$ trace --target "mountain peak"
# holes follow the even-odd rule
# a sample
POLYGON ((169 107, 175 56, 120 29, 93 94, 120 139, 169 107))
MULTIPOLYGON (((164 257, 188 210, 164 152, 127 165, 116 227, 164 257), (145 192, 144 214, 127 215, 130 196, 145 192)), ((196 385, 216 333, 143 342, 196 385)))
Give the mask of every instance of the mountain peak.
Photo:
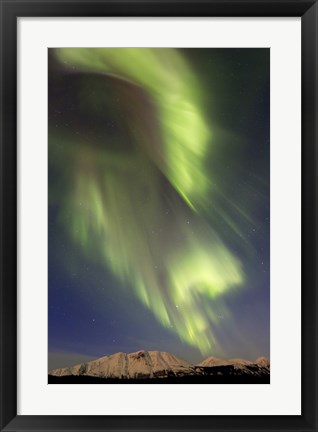
POLYGON ((130 378, 137 379, 146 377, 150 378, 154 377, 183 375, 184 374, 189 374, 193 372, 192 366, 187 362, 167 352, 140 350, 129 354, 123 353, 118 353, 103 357, 96 360, 74 366, 70 368, 66 368, 56 369, 50 372, 50 375, 56 376, 75 375, 83 375, 107 378, 130 378))
POLYGON ((261 366, 269 368, 270 366, 270 362, 269 358, 262 356, 256 359, 255 363, 261 366))
POLYGON ((268 375, 270 366, 269 359, 260 356, 255 362, 238 358, 227 360, 220 358, 211 356, 204 360, 196 366, 168 352, 141 350, 128 354, 121 352, 99 358, 90 362, 79 364, 69 368, 61 368, 50 371, 49 375, 58 377, 69 376, 81 376, 110 379, 129 379, 141 380, 139 379, 182 377, 198 375, 229 374, 268 375))

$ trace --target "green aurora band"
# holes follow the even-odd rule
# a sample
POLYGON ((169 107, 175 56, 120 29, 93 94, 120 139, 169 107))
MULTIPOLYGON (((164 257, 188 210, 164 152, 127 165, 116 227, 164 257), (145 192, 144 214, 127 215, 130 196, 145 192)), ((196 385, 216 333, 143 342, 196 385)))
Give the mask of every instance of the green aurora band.
MULTIPOLYGON (((107 266, 126 289, 132 289, 140 301, 149 308, 162 325, 178 335, 182 341, 199 349, 202 354, 209 354, 214 347, 219 346, 215 333, 221 315, 226 318, 230 316, 222 297, 243 285, 244 276, 241 264, 202 215, 213 192, 213 174, 206 169, 204 161, 213 138, 200 108, 201 92, 199 82, 180 52, 173 49, 120 48, 74 49, 65 48, 54 50, 56 60, 68 73, 95 74, 100 79, 113 80, 118 92, 128 105, 120 107, 126 115, 126 126, 130 140, 129 152, 118 152, 116 148, 124 138, 102 137, 100 145, 92 145, 93 138, 88 133, 76 135, 61 132, 49 127, 49 144, 62 144, 63 154, 51 149, 49 162, 62 171, 67 161, 67 186, 61 194, 50 191, 50 201, 58 201, 60 219, 73 239, 81 248, 86 257, 107 266), (171 190, 168 200, 162 199, 162 178, 171 190), (127 109, 133 104, 134 110, 127 109)), ((87 101, 91 96, 83 85, 83 100, 87 101)), ((96 101, 92 104, 100 110, 96 101)))

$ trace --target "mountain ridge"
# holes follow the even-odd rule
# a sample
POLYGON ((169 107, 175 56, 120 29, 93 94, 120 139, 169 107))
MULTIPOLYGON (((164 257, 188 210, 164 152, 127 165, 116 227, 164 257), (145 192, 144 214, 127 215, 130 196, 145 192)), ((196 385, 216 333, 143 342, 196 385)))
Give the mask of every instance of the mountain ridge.
POLYGON ((248 360, 235 358, 227 360, 211 356, 197 364, 192 364, 170 353, 162 351, 154 351, 141 350, 128 354, 121 352, 99 358, 88 362, 75 365, 71 367, 54 369, 49 372, 49 376, 54 377, 67 377, 71 376, 101 378, 105 379, 134 380, 164 378, 178 378, 201 375, 216 375, 220 376, 237 375, 260 376, 269 376, 270 372, 270 362, 268 358, 264 357, 258 357, 254 362, 248 360))

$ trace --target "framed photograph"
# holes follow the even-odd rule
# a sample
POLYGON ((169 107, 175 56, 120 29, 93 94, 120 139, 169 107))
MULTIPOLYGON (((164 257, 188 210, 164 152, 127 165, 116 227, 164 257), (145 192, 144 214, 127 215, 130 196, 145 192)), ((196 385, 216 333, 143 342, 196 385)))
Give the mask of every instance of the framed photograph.
POLYGON ((1 413, 1 431, 132 430, 317 430, 316 161, 317 129, 317 5, 316 1, 144 2, 87 1, 27 2, 1 1, 1 413))

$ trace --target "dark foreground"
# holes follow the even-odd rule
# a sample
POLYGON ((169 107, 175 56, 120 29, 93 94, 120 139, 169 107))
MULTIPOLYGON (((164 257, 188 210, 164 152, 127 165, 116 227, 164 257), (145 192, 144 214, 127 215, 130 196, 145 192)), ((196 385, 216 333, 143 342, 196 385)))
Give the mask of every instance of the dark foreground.
POLYGON ((58 377, 56 376, 48 375, 48 383, 51 384, 270 384, 270 375, 258 376, 235 375, 229 376, 217 376, 213 375, 203 376, 199 375, 178 377, 133 379, 102 378, 85 376, 74 376, 74 375, 58 377))

